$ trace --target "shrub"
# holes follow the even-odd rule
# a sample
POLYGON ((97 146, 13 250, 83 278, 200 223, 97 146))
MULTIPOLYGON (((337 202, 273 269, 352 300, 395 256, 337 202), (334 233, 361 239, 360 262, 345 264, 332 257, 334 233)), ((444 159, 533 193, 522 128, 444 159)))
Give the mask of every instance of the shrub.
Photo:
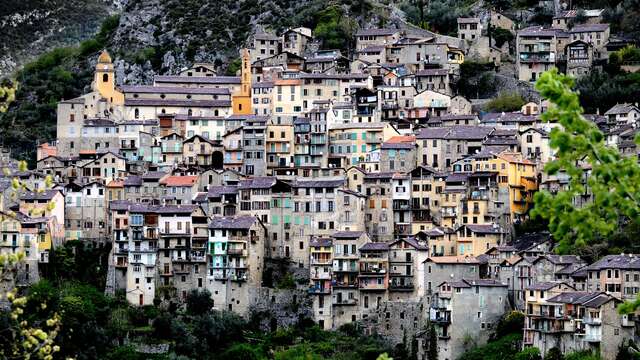
POLYGON ((495 98, 489 101, 485 106, 485 110, 489 111, 498 112, 508 112, 513 111, 520 110, 522 106, 526 103, 522 96, 518 92, 505 93, 501 93, 495 98))
POLYGON ((538 348, 534 347, 528 347, 519 352, 515 355, 515 360, 542 360, 541 356, 540 351, 538 348))

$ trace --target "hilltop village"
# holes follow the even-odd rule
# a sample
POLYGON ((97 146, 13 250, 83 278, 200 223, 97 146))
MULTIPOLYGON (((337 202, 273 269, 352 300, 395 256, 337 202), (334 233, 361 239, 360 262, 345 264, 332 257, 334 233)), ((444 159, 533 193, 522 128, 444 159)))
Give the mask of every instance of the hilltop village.
MULTIPOLYGON (((237 76, 219 76, 212 64, 197 63, 177 74, 158 76, 149 85, 117 85, 113 61, 107 50, 97 55, 92 91, 74 99, 62 99, 57 106, 57 141, 39 146, 35 171, 9 166, 1 181, 2 253, 23 251, 27 257, 16 278, 17 285, 33 284, 47 267, 51 250, 67 241, 80 240, 96 246, 111 246, 106 290, 111 294, 123 292, 131 305, 183 303, 189 290, 209 290, 216 308, 245 316, 264 309, 272 312, 271 328, 290 324, 304 314, 326 330, 354 322, 396 344, 409 335, 424 343, 426 323, 435 325, 440 359, 455 360, 465 351, 469 338, 482 345, 500 318, 511 309, 525 312, 524 347, 536 346, 543 354, 554 347, 566 352, 593 348, 605 359, 613 359, 621 342, 635 337, 634 316, 616 313, 618 303, 636 298, 640 288, 640 255, 610 255, 590 264, 578 256, 553 254, 554 241, 547 232, 516 234, 515 227, 527 220, 537 190, 558 191, 568 184, 568 175, 547 176, 542 169, 554 156, 549 134, 557 124, 540 120, 549 105, 546 101, 531 101, 515 112, 485 112, 483 103, 455 94, 461 66, 468 59, 490 61, 498 69, 503 59, 514 57, 518 82, 532 83, 553 66, 577 78, 607 63, 608 55, 628 44, 612 36, 598 9, 582 11, 583 24, 572 24, 577 15, 575 10, 558 12, 551 27, 517 28, 512 20, 493 10, 479 18, 459 18, 457 38, 418 29, 369 28, 357 31, 353 59, 336 50, 318 50, 311 29, 291 28, 280 34, 257 32, 241 55, 241 66, 237 76), (515 53, 505 42, 499 47, 487 30, 498 27, 516 37, 515 53)), ((607 143, 634 157, 638 153, 633 139, 640 116, 637 104, 620 104, 599 114, 585 115, 606 133, 607 143)), ((419 359, 425 358, 425 346, 418 346, 419 359)), ((590 200, 587 192, 576 204, 590 200)))

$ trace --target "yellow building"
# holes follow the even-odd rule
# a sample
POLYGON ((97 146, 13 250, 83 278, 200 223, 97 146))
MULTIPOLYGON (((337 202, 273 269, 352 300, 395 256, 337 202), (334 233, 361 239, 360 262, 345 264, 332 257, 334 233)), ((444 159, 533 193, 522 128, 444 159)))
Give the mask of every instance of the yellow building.
POLYGON ((293 125, 268 124, 266 132, 266 164, 269 169, 273 170, 279 168, 289 168, 294 166, 294 130, 293 125))
POLYGON ((533 195, 538 189, 537 168, 535 163, 524 158, 520 153, 503 152, 498 154, 492 154, 485 157, 476 159, 474 166, 475 171, 491 171, 498 172, 498 184, 501 189, 508 189, 509 197, 510 215, 511 221, 522 220, 533 205, 533 195))
POLYGON ((232 95, 233 114, 238 115, 248 115, 253 113, 251 107, 251 64, 250 55, 248 49, 242 49, 241 82, 240 90, 236 94, 232 95))
POLYGON ((116 90, 115 81, 115 72, 111 57, 105 49, 99 56, 95 71, 94 80, 92 86, 93 90, 98 92, 101 96, 113 105, 124 105, 124 94, 116 90))

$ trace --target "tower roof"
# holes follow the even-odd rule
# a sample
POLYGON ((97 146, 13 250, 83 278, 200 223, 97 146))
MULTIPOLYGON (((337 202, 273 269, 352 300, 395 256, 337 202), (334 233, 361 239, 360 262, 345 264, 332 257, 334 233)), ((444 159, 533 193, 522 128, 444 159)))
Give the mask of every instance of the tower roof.
POLYGON ((98 63, 107 64, 113 63, 112 62, 112 60, 109 54, 106 50, 103 50, 100 55, 98 59, 98 63))

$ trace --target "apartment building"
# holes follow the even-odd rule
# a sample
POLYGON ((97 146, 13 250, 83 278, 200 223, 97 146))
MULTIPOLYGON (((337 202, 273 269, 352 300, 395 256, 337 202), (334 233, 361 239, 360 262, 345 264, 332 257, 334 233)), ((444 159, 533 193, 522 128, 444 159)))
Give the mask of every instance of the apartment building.
POLYGON ((207 252, 211 258, 209 265, 206 288, 212 293, 214 302, 214 308, 233 311, 242 315, 248 315, 251 297, 250 289, 261 285, 267 235, 266 228, 258 218, 250 215, 240 215, 232 217, 214 217, 208 226, 209 234, 207 245, 207 252))

